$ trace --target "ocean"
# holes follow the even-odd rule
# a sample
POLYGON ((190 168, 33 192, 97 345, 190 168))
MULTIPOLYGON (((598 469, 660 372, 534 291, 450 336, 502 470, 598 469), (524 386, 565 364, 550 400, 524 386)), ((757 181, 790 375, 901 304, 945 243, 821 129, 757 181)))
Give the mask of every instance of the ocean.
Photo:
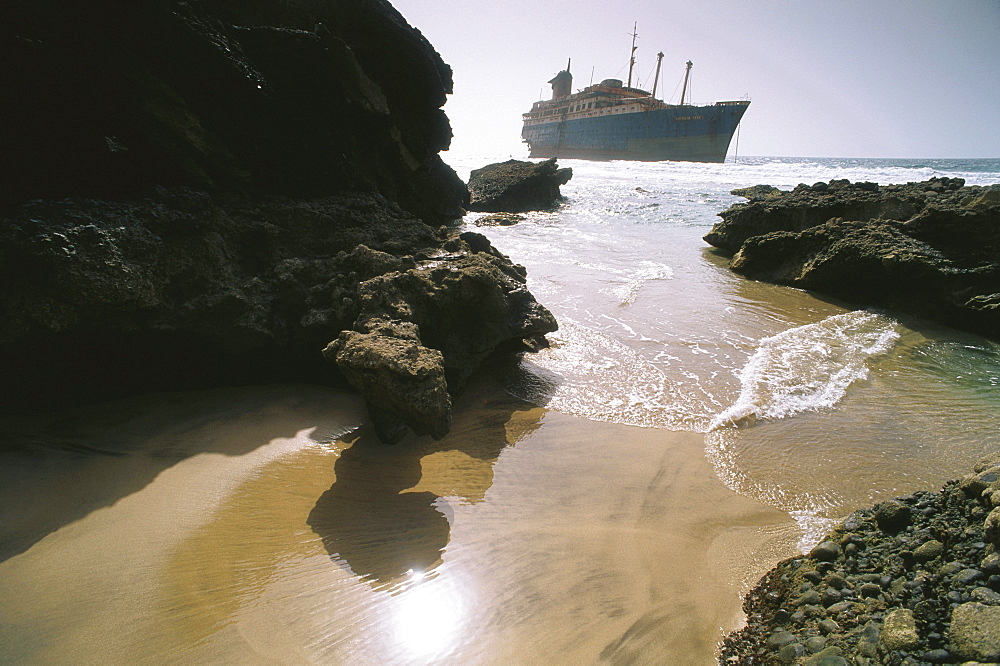
MULTIPOLYGON (((728 272, 726 260, 702 240, 722 210, 745 199, 729 194, 735 188, 764 183, 783 189, 837 179, 892 184, 955 176, 970 185, 1000 184, 1000 159, 884 159, 733 157, 725 164, 560 161, 560 166, 573 168, 573 179, 562 189, 566 200, 554 213, 532 214, 518 226, 477 228, 505 253, 528 268, 529 287, 562 324, 551 349, 523 360, 523 378, 513 380, 508 389, 528 400, 591 419, 648 427, 706 432, 706 451, 720 477, 733 489, 789 512, 801 522, 803 550, 816 542, 831 523, 859 506, 921 488, 934 488, 947 479, 964 474, 982 454, 1000 449, 1000 344, 903 315, 855 307, 793 289, 750 281, 728 272)), ((464 157, 453 162, 461 178, 487 162, 464 157)), ((474 229, 475 214, 466 221, 474 229)))
MULTIPOLYGON (((723 633, 741 625, 741 596, 775 563, 811 547, 832 524, 861 506, 959 478, 982 454, 1000 449, 1000 344, 944 326, 745 279, 728 271, 728 261, 702 241, 719 212, 739 200, 729 190, 762 182, 783 188, 837 178, 897 183, 948 175, 981 185, 1000 183, 1000 160, 880 160, 745 157, 723 164, 560 161, 575 171, 560 207, 507 227, 477 226, 478 213, 462 222, 527 269, 530 290, 561 323, 548 349, 483 373, 456 399, 453 431, 440 441, 412 436, 390 448, 373 439, 358 396, 318 386, 276 385, 150 395, 54 413, 7 416, 0 425, 0 550, 0 663, 527 664, 549 663, 711 664, 723 633)), ((444 154, 460 175, 507 156, 444 154)))

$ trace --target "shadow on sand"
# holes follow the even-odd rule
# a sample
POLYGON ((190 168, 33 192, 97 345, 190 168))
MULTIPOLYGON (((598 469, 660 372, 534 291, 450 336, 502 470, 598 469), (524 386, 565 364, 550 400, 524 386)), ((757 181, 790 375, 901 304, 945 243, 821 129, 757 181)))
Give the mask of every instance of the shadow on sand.
POLYGON ((315 427, 309 437, 326 442, 355 427, 364 414, 359 397, 340 391, 309 385, 270 385, 228 389, 156 394, 42 414, 3 415, 0 419, 0 563, 25 551, 52 532, 143 489, 165 470, 192 456, 205 453, 241 456, 273 441, 315 427))
POLYGON ((467 504, 482 501, 493 480, 493 465, 504 450, 538 428, 545 410, 512 397, 488 381, 469 388, 455 406, 455 418, 450 434, 436 442, 429 437, 409 436, 393 447, 380 444, 370 426, 364 426, 343 441, 348 445, 335 465, 336 481, 318 500, 307 521, 335 562, 342 562, 375 589, 393 591, 406 582, 412 573, 433 576, 451 536, 446 503, 439 498, 448 497, 467 504))

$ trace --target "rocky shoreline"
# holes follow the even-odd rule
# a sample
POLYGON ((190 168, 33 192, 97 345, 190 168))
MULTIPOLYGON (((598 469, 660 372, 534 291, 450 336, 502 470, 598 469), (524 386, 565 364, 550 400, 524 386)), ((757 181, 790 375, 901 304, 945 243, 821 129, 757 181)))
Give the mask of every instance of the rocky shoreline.
POLYGON ((785 191, 764 184, 731 192, 749 199, 720 213, 721 219, 704 238, 706 242, 732 255, 730 269, 747 277, 810 290, 864 306, 886 307, 1000 340, 1000 187, 967 186, 960 178, 933 178, 924 182, 893 185, 835 180, 785 191))
POLYGON ((451 395, 494 353, 539 349, 557 322, 526 290, 525 270, 497 252, 483 235, 459 232, 458 222, 469 202, 469 190, 439 156, 452 138, 442 107, 452 87, 451 71, 424 37, 387 2, 299 3, 157 0, 127 5, 46 0, 13 8, 0 31, 0 66, 5 80, 0 141, 5 147, 0 193, 0 273, 6 287, 0 305, 0 403, 5 410, 41 409, 153 391, 280 381, 313 381, 352 386, 363 394, 382 440, 395 442, 409 430, 441 437, 451 424, 451 395))
POLYGON ((867 665, 874 664, 909 665, 1000 662, 1000 452, 980 461, 969 476, 947 484, 938 492, 921 491, 853 513, 807 555, 783 561, 763 577, 743 601, 748 625, 726 637, 720 648, 720 664, 803 664, 808 666, 867 665))

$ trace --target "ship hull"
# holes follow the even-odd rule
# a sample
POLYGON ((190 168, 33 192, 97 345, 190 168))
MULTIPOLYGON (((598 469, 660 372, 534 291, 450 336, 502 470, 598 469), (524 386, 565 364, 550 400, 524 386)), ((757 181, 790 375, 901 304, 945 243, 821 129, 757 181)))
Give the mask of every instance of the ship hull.
POLYGON ((702 106, 680 106, 590 117, 557 119, 550 122, 526 124, 521 136, 530 147, 530 157, 556 157, 604 160, 616 159, 650 161, 671 160, 675 161, 724 162, 735 131, 749 103, 741 102, 702 106))

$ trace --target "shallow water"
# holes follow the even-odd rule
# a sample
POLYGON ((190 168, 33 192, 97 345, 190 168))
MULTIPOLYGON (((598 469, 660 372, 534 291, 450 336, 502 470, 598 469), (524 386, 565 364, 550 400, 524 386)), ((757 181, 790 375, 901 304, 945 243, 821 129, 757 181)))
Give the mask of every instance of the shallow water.
MULTIPOLYGON (((454 431, 440 442, 415 437, 389 448, 373 442, 358 398, 318 387, 274 386, 152 396, 54 414, 5 417, 0 428, 0 660, 4 663, 651 663, 711 663, 721 632, 739 624, 740 596, 770 565, 816 542, 831 522, 875 500, 939 486, 1000 445, 1000 345, 929 323, 860 310, 803 292, 741 279, 701 239, 737 187, 765 181, 782 187, 838 177, 894 183, 956 173, 982 185, 1000 181, 1000 163, 761 160, 721 165, 565 162, 576 170, 564 206, 511 227, 477 228, 529 272, 529 288, 561 321, 551 348, 478 378, 457 402, 454 431)), ((484 165, 491 159, 469 157, 458 170, 484 165)))
POLYGON ((980 456, 1000 448, 1000 344, 931 323, 888 313, 852 309, 850 305, 797 290, 743 279, 727 270, 728 259, 709 248, 702 240, 722 209, 742 199, 728 193, 734 187, 764 182, 789 189, 799 182, 845 178, 885 183, 921 180, 936 176, 964 177, 969 185, 1000 183, 1000 160, 811 160, 752 158, 735 165, 560 161, 575 170, 573 178, 563 189, 567 201, 554 213, 528 214, 526 221, 511 227, 476 227, 511 257, 528 268, 529 286, 560 320, 553 347, 523 361, 529 378, 507 384, 515 394, 554 409, 598 420, 706 433, 706 453, 729 488, 793 514, 802 529, 799 547, 807 550, 834 521, 871 502, 920 489, 931 489, 967 471, 980 456))

